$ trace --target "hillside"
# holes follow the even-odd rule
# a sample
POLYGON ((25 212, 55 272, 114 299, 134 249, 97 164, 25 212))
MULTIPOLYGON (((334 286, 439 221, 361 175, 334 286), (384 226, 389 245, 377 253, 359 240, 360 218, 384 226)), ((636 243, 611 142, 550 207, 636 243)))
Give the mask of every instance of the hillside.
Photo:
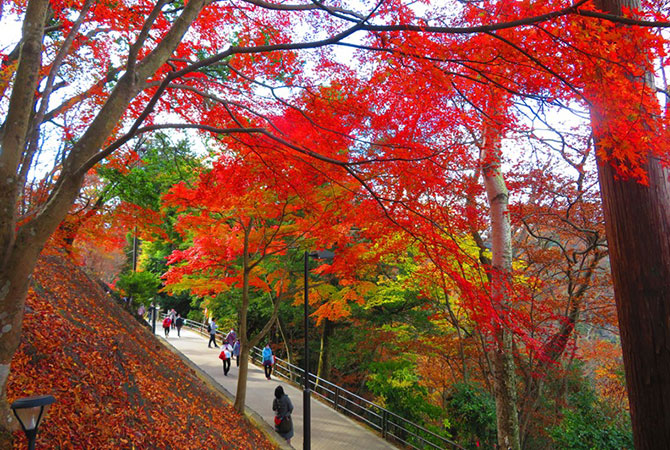
MULTIPOLYGON (((219 395, 211 391, 184 363, 152 336, 150 332, 113 301, 99 286, 77 267, 58 256, 43 256, 36 270, 28 298, 21 346, 14 358, 8 388, 8 399, 41 394, 53 394, 57 399, 40 430, 36 448, 86 448, 91 449, 120 448, 205 449, 243 448, 255 449, 276 448, 260 431, 253 426, 219 395)), ((16 432, 15 448, 25 448, 25 439, 22 432, 16 432)))

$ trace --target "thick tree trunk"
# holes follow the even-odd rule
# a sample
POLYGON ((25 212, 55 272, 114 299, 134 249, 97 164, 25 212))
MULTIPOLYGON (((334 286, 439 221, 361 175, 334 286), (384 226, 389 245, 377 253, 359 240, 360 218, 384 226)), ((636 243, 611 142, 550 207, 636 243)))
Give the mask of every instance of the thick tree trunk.
POLYGON ((29 0, 24 20, 22 47, 7 114, 0 138, 0 247, 0 435, 14 427, 7 402, 6 387, 11 360, 19 344, 28 284, 38 256, 47 240, 65 216, 78 195, 90 160, 96 156, 124 114, 129 103, 141 87, 141 83, 156 72, 170 56, 204 5, 204 0, 194 0, 188 4, 160 43, 140 62, 126 72, 116 85, 98 114, 81 137, 73 146, 64 162, 58 182, 42 209, 29 221, 16 228, 18 192, 24 187, 19 185, 20 162, 26 150, 26 138, 29 127, 29 119, 33 111, 35 94, 40 75, 43 32, 48 2, 41 0, 29 0))
MULTIPOLYGON (((610 164, 599 162, 598 170, 617 311, 635 446, 637 450, 669 448, 670 444, 670 186, 668 182, 669 171, 663 169, 658 159, 648 157, 644 168, 648 175, 648 186, 642 185, 634 180, 619 180, 610 164)), ((621 16, 623 7, 635 9, 640 6, 639 0, 596 0, 596 7, 608 13, 621 16)), ((601 128, 602 122, 609 119, 594 108, 591 115, 594 128, 601 128)), ((616 149, 605 146, 596 138, 597 154, 611 154, 616 149)))
POLYGON ((599 178, 604 211, 621 340, 635 444, 637 449, 652 449, 667 448, 670 443, 670 187, 668 183, 668 174, 656 160, 648 162, 649 186, 644 186, 633 180, 625 181, 616 179, 613 169, 607 164, 599 164, 599 178))
POLYGON ((508 207, 508 191, 500 169, 500 133, 492 127, 485 127, 481 153, 482 173, 490 209, 492 254, 491 263, 491 298, 495 308, 501 315, 495 334, 495 347, 492 352, 494 391, 496 406, 498 446, 503 449, 519 450, 520 446, 515 367, 513 356, 513 336, 506 324, 505 312, 509 301, 507 293, 508 280, 512 269, 511 228, 508 207))
POLYGON ((49 3, 44 0, 35 0, 28 3, 23 25, 21 47, 16 76, 0 138, 0 447, 11 447, 11 436, 8 432, 16 428, 16 423, 10 411, 6 395, 6 384, 9 376, 11 360, 20 342, 25 301, 29 281, 38 255, 44 242, 27 240, 16 231, 17 212, 15 207, 20 189, 19 167, 29 127, 31 113, 41 65, 43 30, 49 3))
POLYGON ((20 343, 26 296, 29 283, 37 258, 44 243, 35 242, 32 246, 23 246, 21 252, 13 251, 8 261, 0 269, 0 386, 2 388, 0 401, 1 427, 5 430, 15 429, 16 425, 13 415, 9 409, 5 389, 10 369, 10 364, 13 356, 20 343))

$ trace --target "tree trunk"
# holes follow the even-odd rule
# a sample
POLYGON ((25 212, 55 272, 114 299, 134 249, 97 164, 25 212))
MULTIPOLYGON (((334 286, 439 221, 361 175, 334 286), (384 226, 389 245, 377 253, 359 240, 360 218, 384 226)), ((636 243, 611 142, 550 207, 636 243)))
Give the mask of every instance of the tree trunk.
POLYGON ((319 359, 318 363, 317 376, 318 377, 316 383, 318 386, 318 378, 328 378, 329 362, 328 354, 329 352, 329 338, 332 333, 332 323, 326 318, 324 321, 321 337, 319 359))
POLYGON ((286 359, 289 364, 292 364, 292 362, 290 350, 287 339, 283 330, 283 329, 280 318, 278 316, 276 319, 277 327, 281 336, 284 347, 286 354, 286 359))
MULTIPOLYGON (((644 167, 648 176, 648 186, 643 185, 633 180, 620 180, 610 165, 599 160, 598 170, 617 311, 635 446, 637 450, 668 448, 670 441, 670 187, 668 183, 668 173, 657 159, 648 157, 644 167)), ((622 7, 634 9, 639 7, 639 1, 598 0, 596 6, 608 13, 622 16, 622 7)), ((597 154, 609 155, 617 149, 605 146, 604 141, 596 140, 597 154)), ((594 109, 592 113, 592 121, 596 130, 607 118, 594 109)))
POLYGON ((250 270, 249 253, 249 238, 253 224, 251 220, 247 226, 244 226, 243 269, 242 301, 238 315, 239 319, 239 331, 238 336, 241 346, 241 356, 242 360, 240 368, 236 392, 234 407, 239 413, 243 414, 245 406, 248 366, 248 357, 250 353, 247 325, 247 315, 249 303, 249 282, 250 270))
POLYGON ((508 207, 508 191, 500 169, 500 132, 491 126, 485 126, 481 152, 482 174, 490 209, 492 254, 491 263, 491 298, 495 309, 501 315, 495 331, 495 347, 492 351, 494 391, 496 406, 498 446, 504 449, 520 450, 519 426, 516 406, 517 400, 515 366, 513 356, 512 334, 507 325, 506 312, 508 305, 507 287, 512 267, 511 228, 508 207))
POLYGON ((246 388, 248 376, 248 372, 250 348, 247 342, 243 343, 241 341, 240 356, 240 364, 238 374, 238 380, 234 405, 235 410, 244 415, 244 411, 246 398, 246 388))
POLYGON ((599 178, 606 225, 613 282, 616 301, 635 445, 636 449, 649 449, 666 448, 670 440, 670 239, 670 187, 668 183, 668 172, 662 169, 658 161, 649 161, 647 167, 649 178, 649 186, 644 186, 633 180, 624 181, 616 179, 613 168, 607 164, 599 164, 599 178))
POLYGON ((266 256, 262 254, 259 259, 252 263, 249 256, 250 246, 250 235, 254 225, 253 219, 250 219, 247 225, 242 224, 244 230, 243 253, 243 273, 242 300, 238 314, 239 330, 238 336, 241 346, 241 352, 240 356, 242 360, 240 368, 236 392, 234 407, 237 411, 243 414, 245 406, 247 381, 248 377, 248 358, 252 347, 258 344, 264 336, 268 334, 277 319, 281 297, 277 298, 270 318, 260 332, 250 339, 248 336, 248 325, 247 321, 249 302, 249 281, 252 269, 266 256))
POLYGON ((25 239, 25 234, 17 236, 16 225, 17 217, 16 206, 18 193, 22 188, 18 171, 29 127, 33 104, 39 78, 42 52, 43 30, 49 3, 44 0, 35 0, 28 3, 22 30, 22 41, 16 75, 5 120, 0 137, 0 400, 0 447, 5 448, 12 446, 10 431, 16 429, 17 425, 10 410, 6 395, 6 384, 9 376, 11 360, 20 342, 25 302, 29 281, 39 253, 45 241, 25 239))
POLYGON ((43 33, 48 2, 44 0, 29 0, 23 23, 22 45, 5 121, 0 138, 0 367, 0 434, 15 427, 7 404, 6 387, 11 360, 19 344, 28 284, 39 254, 46 242, 65 216, 78 195, 90 160, 97 155, 125 113, 129 103, 139 90, 142 82, 155 73, 171 55, 204 5, 204 0, 194 0, 188 3, 169 31, 146 57, 122 76, 109 95, 106 101, 81 137, 71 148, 63 163, 60 177, 47 202, 30 220, 17 227, 17 210, 18 194, 24 186, 19 185, 20 162, 27 149, 26 140, 30 117, 34 110, 35 93, 40 76, 43 33))

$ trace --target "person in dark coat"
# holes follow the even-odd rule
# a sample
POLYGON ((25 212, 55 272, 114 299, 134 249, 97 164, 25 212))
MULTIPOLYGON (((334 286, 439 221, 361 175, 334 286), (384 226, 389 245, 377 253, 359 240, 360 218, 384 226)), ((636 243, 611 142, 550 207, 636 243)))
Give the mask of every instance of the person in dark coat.
POLYGON ((291 414, 293 410, 293 406, 291 400, 284 392, 283 387, 280 385, 275 388, 275 398, 273 402, 272 408, 276 415, 275 420, 275 429, 287 442, 290 446, 290 441, 294 434, 293 423, 292 424, 291 414))
POLYGON ((175 321, 176 328, 178 333, 178 337, 180 337, 180 331, 184 323, 184 319, 182 318, 180 314, 177 314, 177 317, 175 321))

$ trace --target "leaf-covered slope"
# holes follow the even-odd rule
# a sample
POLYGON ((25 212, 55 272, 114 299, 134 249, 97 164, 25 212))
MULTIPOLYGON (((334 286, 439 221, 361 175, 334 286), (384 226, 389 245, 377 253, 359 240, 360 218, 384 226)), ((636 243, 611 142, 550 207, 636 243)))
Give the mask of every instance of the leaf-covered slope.
MULTIPOLYGON (((261 432, 253 427, 226 402, 197 378, 193 371, 151 335, 150 331, 125 312, 93 281, 68 261, 55 255, 42 258, 34 274, 34 280, 28 297, 21 347, 14 357, 8 388, 9 400, 32 395, 53 394, 57 399, 39 432, 38 448, 158 448, 173 449, 274 448, 261 432)), ((16 432, 15 448, 26 448, 23 433, 16 432)))

